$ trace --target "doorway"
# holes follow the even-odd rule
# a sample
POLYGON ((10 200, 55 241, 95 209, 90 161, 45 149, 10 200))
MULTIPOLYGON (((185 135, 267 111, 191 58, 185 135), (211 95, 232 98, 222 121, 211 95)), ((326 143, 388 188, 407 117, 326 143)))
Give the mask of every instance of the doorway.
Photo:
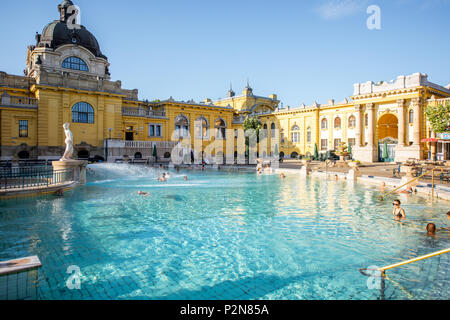
POLYGON ((134 132, 126 132, 125 135, 126 135, 126 139, 124 140, 129 141, 134 141, 134 132))

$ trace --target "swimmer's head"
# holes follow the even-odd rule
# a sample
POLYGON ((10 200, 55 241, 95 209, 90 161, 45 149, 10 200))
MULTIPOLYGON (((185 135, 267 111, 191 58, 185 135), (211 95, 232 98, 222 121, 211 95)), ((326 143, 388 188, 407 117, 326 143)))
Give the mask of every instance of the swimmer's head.
POLYGON ((434 235, 436 232, 436 225, 433 223, 429 223, 426 228, 428 234, 430 235, 434 235))

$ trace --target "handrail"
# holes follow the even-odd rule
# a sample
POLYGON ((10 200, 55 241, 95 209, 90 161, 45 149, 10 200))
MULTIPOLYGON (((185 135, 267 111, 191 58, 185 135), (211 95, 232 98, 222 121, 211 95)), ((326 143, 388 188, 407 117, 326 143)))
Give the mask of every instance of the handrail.
POLYGON ((385 276, 385 271, 393 269, 399 267, 416 262, 430 258, 444 254, 448 253, 450 252, 450 248, 443 250, 433 253, 416 258, 412 259, 402 262, 387 266, 380 268, 378 268, 378 271, 381 271, 383 276, 385 276))
POLYGON ((414 179, 409 181, 401 186, 397 188, 382 196, 381 197, 382 200, 389 195, 414 182, 429 174, 431 171, 433 179, 432 187, 433 193, 433 198, 434 196, 434 171, 437 170, 443 170, 440 168, 435 168, 431 170, 424 173, 418 177, 414 178, 414 179))

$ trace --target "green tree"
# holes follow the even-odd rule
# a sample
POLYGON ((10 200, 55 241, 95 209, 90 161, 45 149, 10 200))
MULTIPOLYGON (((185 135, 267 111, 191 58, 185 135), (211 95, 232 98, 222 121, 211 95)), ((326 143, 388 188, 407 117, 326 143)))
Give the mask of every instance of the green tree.
POLYGON ((314 160, 317 161, 319 160, 319 156, 317 143, 315 143, 314 150, 314 160))
MULTIPOLYGON (((252 129, 256 131, 257 141, 258 144, 259 142, 259 134, 261 127, 262 129, 262 124, 258 118, 256 117, 252 117, 246 116, 248 117, 244 120, 243 125, 244 131, 250 130, 252 129)), ((246 157, 250 156, 249 155, 249 139, 247 136, 245 140, 246 142, 246 157)))
POLYGON ((449 131, 450 121, 450 102, 445 105, 429 106, 426 110, 426 114, 427 118, 430 123, 432 128, 435 133, 441 133, 449 131))
POLYGON ((247 117, 243 123, 243 127, 245 131, 252 129, 254 129, 256 132, 258 139, 259 137, 259 132, 262 126, 261 122, 260 121, 257 117, 247 117))

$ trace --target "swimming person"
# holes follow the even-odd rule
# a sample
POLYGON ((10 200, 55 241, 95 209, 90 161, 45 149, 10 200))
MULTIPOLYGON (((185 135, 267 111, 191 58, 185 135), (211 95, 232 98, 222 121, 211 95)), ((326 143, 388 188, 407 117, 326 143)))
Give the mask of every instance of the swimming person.
POLYGON ((406 194, 411 194, 413 193, 413 189, 411 185, 409 185, 405 190, 397 191, 397 193, 406 194))
POLYGON ((429 223, 426 228, 427 232, 428 235, 430 236, 434 236, 436 233, 436 225, 433 223, 429 223))
POLYGON ((164 174, 163 172, 162 177, 161 177, 157 180, 160 182, 166 182, 167 180, 165 172, 164 174))
POLYGON ((401 209, 401 204, 400 200, 395 200, 393 203, 394 208, 393 213, 393 214, 396 218, 397 219, 405 219, 406 217, 405 211, 402 207, 401 209))
POLYGON ((338 175, 335 175, 335 181, 338 181, 339 179, 338 175))
POLYGON ((450 211, 448 211, 447 214, 447 219, 450 220, 450 211))
POLYGON ((140 191, 138 191, 138 195, 145 196, 150 196, 151 194, 146 192, 140 191))
POLYGON ((384 182, 382 182, 381 187, 381 192, 383 192, 384 193, 386 189, 386 183, 384 182))
POLYGON ((280 176, 281 179, 285 179, 286 177, 284 173, 281 173, 280 176))
POLYGON ((188 177, 186 176, 184 176, 184 181, 188 181, 188 177))

